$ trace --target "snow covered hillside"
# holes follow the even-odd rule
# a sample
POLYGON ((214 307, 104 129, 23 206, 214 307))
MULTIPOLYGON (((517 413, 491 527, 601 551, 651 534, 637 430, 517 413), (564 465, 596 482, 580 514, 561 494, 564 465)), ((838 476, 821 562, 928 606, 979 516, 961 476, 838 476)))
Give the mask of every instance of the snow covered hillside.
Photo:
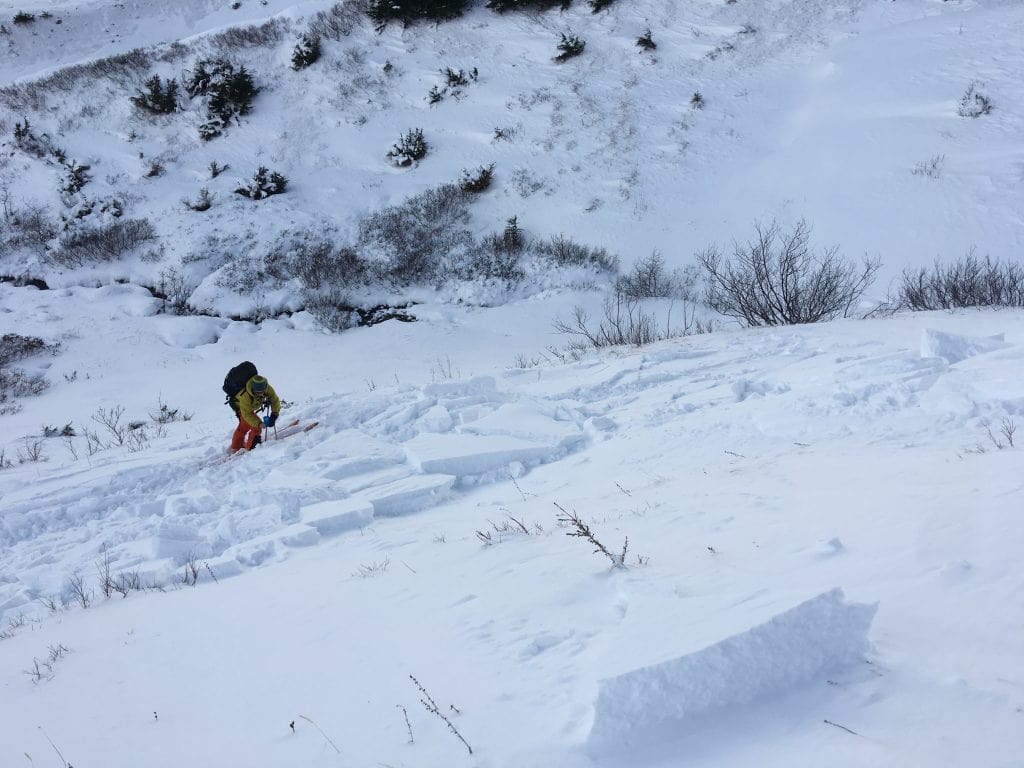
POLYGON ((481 6, 454 22, 375 31, 354 5, 283 0, 29 3, 0 8, 0 333, 39 349, 0 345, 0 369, 39 383, 37 395, 0 400, 0 766, 334 765, 622 768, 641 766, 1024 766, 1024 472, 1024 309, 870 313, 905 269, 975 254, 1016 261, 1024 243, 1024 5, 1006 0, 725 0, 616 2, 597 15, 582 1, 565 11, 499 15, 481 6), (748 329, 678 296, 648 303, 666 329, 691 310, 715 330, 634 347, 568 352, 565 329, 580 310, 599 318, 620 267, 659 251, 668 270, 693 266, 695 252, 752 238, 755 223, 803 221, 811 225, 813 248, 880 260, 879 278, 848 318, 807 325, 748 329), (410 318, 328 333, 312 301, 333 295, 297 268, 318 244, 389 258, 364 232, 381 211, 494 163, 493 185, 434 217, 450 228, 444 270, 515 219, 530 245, 514 278, 461 273, 459 280, 345 286, 354 302, 402 304, 410 318), (259 91, 249 111, 204 142, 207 100, 181 98, 181 111, 151 116, 131 103, 155 73, 166 82, 220 55, 251 72, 259 91), (277 435, 251 453, 226 454, 235 420, 218 389, 228 367, 252 359, 285 400, 277 435), (77 260, 67 238, 129 221, 145 237, 112 257, 77 260), (261 165, 288 177, 287 192, 255 201, 234 193, 261 165), (290 57, 304 30, 331 22, 319 62, 294 71, 290 57), (404 131, 422 128, 430 152, 407 168, 385 156, 404 131), (555 263, 539 245, 560 234, 596 258, 555 263), (581 56, 552 61, 563 33, 587 40, 581 56), (445 87, 445 68, 468 74, 466 85, 445 87), (635 45, 648 29, 656 49, 635 45))

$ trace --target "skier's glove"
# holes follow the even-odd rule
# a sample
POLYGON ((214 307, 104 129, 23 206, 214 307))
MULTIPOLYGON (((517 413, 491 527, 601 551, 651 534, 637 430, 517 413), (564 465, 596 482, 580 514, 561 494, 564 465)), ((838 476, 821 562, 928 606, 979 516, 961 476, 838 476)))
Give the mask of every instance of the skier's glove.
POLYGON ((262 420, 263 425, 268 427, 272 425, 272 420, 271 416, 264 416, 262 420))
POLYGON ((278 413, 272 413, 269 417, 268 426, 272 427, 275 425, 278 418, 278 413))

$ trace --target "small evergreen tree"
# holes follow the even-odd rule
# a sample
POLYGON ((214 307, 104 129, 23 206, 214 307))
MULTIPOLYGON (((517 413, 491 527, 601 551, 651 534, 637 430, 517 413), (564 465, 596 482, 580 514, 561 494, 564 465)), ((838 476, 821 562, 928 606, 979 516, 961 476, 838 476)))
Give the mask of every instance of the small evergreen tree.
POLYGON ((178 110, 178 99, 179 87, 176 79, 170 79, 165 85, 159 75, 154 75, 146 84, 146 92, 140 92, 129 100, 137 107, 154 114, 165 114, 172 113, 178 110))
POLYGON ((399 166, 408 166, 422 159, 428 151, 428 145, 424 137, 422 129, 416 128, 401 136, 399 142, 394 145, 392 150, 387 153, 387 157, 391 158, 394 163, 399 166))
POLYGON ((208 96, 208 120, 199 127, 200 137, 206 141, 220 135, 233 118, 247 114, 251 109, 252 102, 258 92, 252 77, 243 65, 236 70, 231 63, 221 59, 199 61, 183 81, 186 92, 192 97, 208 96))
POLYGON ((303 34, 299 42, 294 48, 292 56, 292 69, 297 71, 313 64, 321 57, 321 40, 319 36, 314 34, 303 34))
POLYGON ((636 42, 636 45, 644 50, 654 50, 658 47, 652 38, 652 31, 648 28, 643 35, 638 38, 636 42))
POLYGON ((586 44, 584 40, 571 33, 568 35, 561 33, 561 40, 556 48, 561 52, 553 59, 558 63, 562 63, 573 57, 580 55, 583 51, 586 44))
POLYGON ((260 166, 249 185, 236 188, 235 193, 254 200, 259 200, 273 195, 285 193, 288 181, 283 175, 277 172, 269 172, 266 167, 260 166))

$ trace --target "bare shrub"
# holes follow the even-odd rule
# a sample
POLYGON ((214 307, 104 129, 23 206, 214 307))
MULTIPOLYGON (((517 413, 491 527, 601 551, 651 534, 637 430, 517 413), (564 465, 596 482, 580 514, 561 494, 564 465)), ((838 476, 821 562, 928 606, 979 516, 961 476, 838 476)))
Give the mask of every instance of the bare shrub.
POLYGON ((575 306, 573 320, 569 322, 558 319, 554 322, 555 331, 572 337, 570 352, 579 353, 591 348, 596 349, 617 346, 642 346, 667 339, 710 332, 711 326, 699 320, 692 305, 684 301, 681 313, 681 325, 672 326, 671 310, 663 327, 659 323, 655 314, 644 311, 642 300, 620 294, 605 301, 603 318, 594 327, 587 312, 581 307, 575 306))
POLYGON ((398 205, 381 209, 360 222, 356 248, 366 261, 372 264, 378 276, 397 285, 406 285, 433 279, 437 274, 442 260, 454 252, 463 251, 472 245, 473 239, 467 225, 469 218, 468 206, 471 194, 464 191, 456 184, 445 184, 419 194, 398 205))
POLYGON ((354 304, 350 294, 344 290, 333 288, 329 288, 310 292, 305 296, 305 308, 320 324, 325 329, 332 332, 341 332, 360 325, 360 316, 358 308, 354 304))
POLYGON ((87 608, 91 605, 93 597, 93 591, 87 587, 84 579, 81 575, 76 573, 69 578, 67 585, 67 590, 73 600, 77 602, 83 609, 87 608))
POLYGON ((559 234, 538 242, 534 247, 537 253, 559 266, 592 266, 606 271, 613 272, 617 271, 619 266, 619 258, 602 247, 593 247, 581 244, 564 235, 559 234))
POLYGON ((297 278, 305 289, 312 291, 335 288, 346 288, 367 283, 368 267, 362 260, 356 250, 350 247, 338 246, 326 240, 319 240, 311 242, 300 242, 293 245, 285 257, 285 268, 289 274, 297 278))
POLYGON ((698 279, 696 267, 677 269, 671 272, 667 270, 665 260, 658 251, 653 251, 650 256, 638 259, 629 272, 616 278, 615 291, 628 298, 640 299, 647 298, 678 298, 691 300, 695 298, 695 286, 698 279))
POLYGON ((276 16, 262 24, 236 27, 231 27, 210 37, 211 44, 223 54, 242 48, 267 48, 272 47, 281 42, 288 29, 288 20, 276 16))
POLYGON ((946 155, 939 154, 934 156, 927 161, 921 161, 917 163, 912 171, 913 175, 923 176, 936 179, 941 177, 946 155))
POLYGON ((980 260, 973 251, 952 264, 944 265, 937 261, 931 268, 910 269, 904 270, 897 292, 896 306, 917 311, 974 307, 1024 307, 1024 265, 1013 262, 1003 262, 986 257, 980 260))
POLYGON ((752 326, 768 326, 817 322, 847 315, 873 281, 880 264, 878 260, 865 259, 860 269, 839 256, 837 247, 827 249, 821 256, 815 256, 809 247, 810 226, 801 219, 788 234, 781 234, 775 221, 767 228, 755 224, 756 240, 746 244, 734 243, 734 260, 724 259, 714 245, 696 256, 706 278, 705 300, 712 309, 752 326))
POLYGON ((202 187, 195 201, 188 199, 182 200, 185 207, 192 211, 201 212, 208 210, 212 207, 213 201, 213 196, 207 187, 202 187))
POLYGON ((47 94, 54 91, 73 92, 100 79, 108 79, 126 89, 148 70, 152 61, 150 52, 138 48, 127 52, 59 69, 39 80, 13 84, 0 89, 0 100, 16 112, 31 111, 41 112, 47 109, 47 94))
POLYGON ((155 228, 148 219, 127 219, 90 227, 81 227, 70 230, 61 237, 58 249, 49 254, 49 261, 65 266, 81 266, 87 263, 107 262, 117 260, 143 244, 155 240, 157 236, 155 228))
POLYGON ((41 338, 12 333, 8 333, 0 337, 0 415, 16 413, 22 408, 15 400, 28 396, 37 395, 48 389, 49 383, 41 374, 32 374, 18 368, 11 367, 11 363, 34 356, 47 353, 53 355, 59 353, 60 345, 47 343, 41 338))
POLYGON ((628 538, 627 536, 620 554, 614 554, 600 542, 587 524, 575 511, 569 512, 559 504, 555 503, 561 514, 557 519, 560 524, 568 526, 572 529, 565 534, 569 536, 582 538, 594 546, 594 552, 604 555, 611 561, 614 568, 626 568, 625 562, 628 549, 628 538))
POLYGON ((527 275, 520 263, 520 259, 525 247, 524 239, 513 218, 503 232, 489 234, 469 249, 465 262, 454 270, 457 276, 465 280, 480 279, 496 279, 515 284, 521 282, 527 275))
POLYGON ((338 41, 350 35, 352 31, 362 20, 367 12, 368 3, 364 0, 359 0, 355 2, 339 2, 326 11, 319 11, 314 14, 308 25, 309 33, 327 39, 338 41))

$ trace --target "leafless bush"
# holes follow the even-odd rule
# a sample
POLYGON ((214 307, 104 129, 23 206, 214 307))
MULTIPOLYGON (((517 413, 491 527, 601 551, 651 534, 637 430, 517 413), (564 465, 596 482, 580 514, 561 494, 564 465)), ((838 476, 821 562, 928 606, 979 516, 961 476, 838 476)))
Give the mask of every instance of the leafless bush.
POLYGON ((114 591, 114 586, 115 582, 112 573, 112 558, 108 549, 103 546, 100 559, 96 561, 96 568, 102 594, 109 599, 114 591))
POLYGON ((40 254, 44 254, 48 243, 57 236, 59 231, 57 223, 44 205, 32 201, 17 209, 5 200, 3 219, 0 223, 0 234, 5 234, 9 245, 13 247, 23 246, 28 247, 40 254))
POLYGON ((660 326, 655 315, 643 310, 643 301, 617 293, 614 298, 607 299, 604 304, 604 316, 595 327, 591 325, 589 314, 580 306, 575 307, 572 322, 555 319, 554 329, 575 339, 570 345, 571 353, 581 353, 591 348, 597 349, 615 346, 642 346, 667 339, 710 332, 712 325, 699 321, 692 305, 684 301, 681 308, 681 325, 673 326, 670 311, 664 327, 660 326))
POLYGON ((470 193, 465 192, 456 184, 445 184, 419 194, 398 205, 379 210, 360 222, 356 249, 366 261, 372 264, 379 277, 398 285, 407 285, 432 280, 437 274, 442 261, 451 254, 467 249, 474 242, 468 227, 470 193))
POLYGON ((276 45, 283 39, 289 28, 289 22, 284 18, 273 18, 262 24, 239 27, 231 27, 210 37, 211 44, 223 55, 240 48, 268 48, 276 45))
POLYGON ((543 527, 538 522, 529 527, 521 520, 516 518, 510 514, 506 514, 506 520, 497 523, 489 521, 494 532, 497 536, 497 541, 490 530, 476 530, 476 537, 486 546, 490 546, 506 536, 519 536, 542 535, 543 527))
POLYGON ((183 202, 186 208, 193 211, 202 212, 208 210, 212 207, 213 197, 208 188, 204 187, 200 189, 196 200, 194 201, 186 198, 183 202))
POLYGON ((341 332, 357 326, 359 322, 359 315, 357 309, 353 304, 350 294, 340 289, 327 288, 316 291, 308 291, 305 297, 305 308, 321 325, 325 329, 332 332, 341 332))
POLYGON ((992 442, 998 450, 1014 446, 1014 438, 1016 427, 1014 421, 1005 416, 1001 421, 998 434, 993 432, 991 426, 987 426, 987 434, 992 442))
POLYGON ((197 314, 189 301, 193 290, 192 284, 188 282, 184 276, 174 268, 171 267, 161 271, 157 285, 150 290, 154 297, 161 300, 160 312, 175 315, 186 315, 197 314))
POLYGON ((847 315, 873 281, 880 264, 878 260, 865 259, 860 269, 839 256, 837 247, 829 248, 820 256, 815 256, 809 247, 810 226, 801 219, 789 234, 781 234, 775 221, 767 228, 755 224, 756 236, 755 242, 734 245, 734 261, 725 260, 714 245, 696 256, 707 280, 705 297, 709 306, 722 314, 742 321, 750 326, 768 326, 817 322, 847 315))
POLYGON ((191 553, 185 563, 181 583, 187 586, 195 586, 198 582, 198 577, 201 567, 196 553, 191 553))
POLYGON ((157 236, 155 226, 147 219, 116 220, 108 224, 91 227, 82 227, 70 230, 60 239, 59 249, 50 254, 49 259, 57 264, 74 267, 88 263, 113 261, 118 259, 145 243, 155 240, 157 236))
POLYGON ((99 408, 92 414, 91 419, 98 424, 104 427, 117 445, 124 445, 131 431, 131 426, 121 421, 125 411, 124 407, 120 405, 109 409, 99 408))
POLYGON ((930 160, 918 162, 912 172, 915 175, 924 176, 937 179, 941 177, 943 167, 945 160, 945 155, 934 155, 930 160))
POLYGON ((38 462, 44 460, 43 443, 41 440, 35 440, 27 438, 24 441, 24 450, 19 450, 18 455, 19 463, 38 462))
POLYGON ((132 83, 137 82, 150 67, 152 60, 150 53, 140 48, 124 53, 60 69, 43 78, 33 81, 14 84, 0 89, 0 100, 16 112, 34 111, 41 112, 47 109, 46 95, 53 91, 73 92, 100 79, 108 79, 127 89, 132 83))
POLYGON ((327 240, 312 240, 291 244, 284 260, 287 273, 297 278, 305 289, 313 291, 330 288, 349 288, 367 283, 368 275, 368 268, 354 248, 339 246, 327 240))
POLYGON ((91 604, 93 596, 92 590, 87 587, 84 579, 81 575, 76 573, 70 577, 67 584, 67 588, 73 600, 77 602, 83 609, 88 608, 91 604))
POLYGON ((336 3, 329 10, 316 12, 311 19, 308 26, 309 33, 327 39, 338 41, 350 35, 353 29, 357 27, 365 17, 369 3, 364 0, 359 0, 355 2, 336 3))
POLYGON ((10 365, 13 362, 44 353, 57 354, 60 349, 60 344, 50 344, 38 337, 25 336, 14 333, 7 333, 0 337, 0 415, 15 413, 22 407, 15 401, 21 397, 38 395, 50 385, 43 375, 30 373, 10 365))
MULTIPOLYGON (((410 678, 419 690, 422 696, 421 702, 427 711, 434 714, 444 722, 452 734, 457 737, 462 744, 467 748, 469 755, 473 754, 472 748, 447 716, 440 709, 434 700, 422 685, 414 676, 410 675, 410 678)), ((454 705, 450 709, 455 710, 454 705)))
POLYGON ((119 574, 112 584, 112 589, 122 596, 125 599, 130 591, 140 591, 143 589, 140 576, 137 570, 119 574))
POLYGON ((49 383, 43 375, 30 373, 20 369, 8 369, 0 368, 0 415, 12 414, 21 410, 21 405, 15 401, 22 397, 35 395, 39 394, 49 387, 49 383))
POLYGON ((570 526, 572 529, 565 534, 569 536, 583 538, 595 547, 594 552, 604 555, 611 561, 614 568, 627 568, 625 563, 628 547, 628 537, 626 537, 622 550, 617 555, 608 550, 596 537, 585 522, 574 512, 569 512, 555 502, 555 505, 562 514, 558 518, 559 523, 570 526))
POLYGON ((975 307, 1024 307, 1024 265, 1013 262, 1003 262, 985 257, 982 261, 973 251, 951 265, 943 265, 937 261, 930 269, 904 270, 897 292, 896 305, 916 311, 975 307))
POLYGON ((538 242, 534 247, 539 254, 559 266, 592 266, 610 272, 617 272, 619 265, 619 258, 602 247, 593 247, 581 244, 564 235, 559 234, 538 242))
POLYGON ((375 561, 368 564, 361 564, 358 570, 352 575, 361 578, 368 578, 381 575, 386 572, 390 565, 390 558, 386 556, 383 561, 375 561))
POLYGON ((695 267, 676 269, 670 273, 666 268, 665 261, 658 251, 654 251, 651 255, 637 260, 631 271, 617 278, 615 284, 616 293, 632 299, 657 298, 678 298, 692 301, 695 297, 695 286, 698 279, 698 273, 695 267))
POLYGON ((5 333, 0 338, 0 368, 5 367, 14 362, 34 356, 44 354, 57 355, 61 348, 60 344, 49 343, 40 337, 26 336, 15 333, 5 333))

